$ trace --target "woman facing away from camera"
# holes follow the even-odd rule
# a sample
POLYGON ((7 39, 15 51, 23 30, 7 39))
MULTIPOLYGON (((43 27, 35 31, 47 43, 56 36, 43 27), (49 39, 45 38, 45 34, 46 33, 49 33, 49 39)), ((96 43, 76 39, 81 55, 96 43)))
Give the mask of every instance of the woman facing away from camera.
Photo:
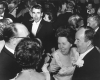
POLYGON ((53 57, 51 61, 49 68, 48 66, 48 70, 49 70, 51 74, 53 74, 54 79, 57 80, 71 80, 73 74, 75 69, 75 66, 73 66, 73 62, 74 64, 77 60, 79 55, 76 50, 76 48, 72 48, 72 45, 74 41, 71 35, 70 34, 70 30, 66 29, 61 29, 63 30, 58 31, 57 35, 58 43, 58 49, 52 53, 52 57, 53 57))
POLYGON ((30 38, 25 38, 21 40, 17 46, 15 50, 15 53, 14 54, 17 62, 19 63, 23 70, 19 73, 18 73, 14 79, 10 79, 13 80, 50 80, 50 77, 49 72, 42 72, 40 73, 36 71, 37 68, 40 60, 41 60, 42 55, 40 54, 42 54, 41 51, 41 45, 39 43, 38 39, 31 40, 30 38))

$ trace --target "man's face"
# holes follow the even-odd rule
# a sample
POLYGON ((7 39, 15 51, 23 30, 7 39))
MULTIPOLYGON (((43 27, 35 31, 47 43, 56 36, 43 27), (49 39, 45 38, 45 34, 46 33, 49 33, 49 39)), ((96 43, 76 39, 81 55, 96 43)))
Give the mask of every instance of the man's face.
POLYGON ((5 9, 3 5, 4 4, 0 4, 0 14, 2 14, 3 13, 5 9))
POLYGON ((89 26, 93 28, 94 29, 95 29, 99 26, 97 26, 97 21, 93 18, 91 17, 87 19, 87 26, 89 26))
POLYGON ((32 16, 35 22, 41 21, 39 20, 42 19, 43 13, 42 14, 41 9, 39 9, 33 8, 32 12, 32 16))
POLYGON ((62 3, 62 8, 64 11, 67 7, 67 4, 65 3, 63 5, 62 3))
POLYGON ((90 9, 92 8, 92 4, 88 4, 87 8, 90 9))
POLYGON ((88 42, 85 41, 85 34, 84 36, 85 29, 84 28, 80 28, 76 33, 75 38, 75 43, 77 47, 77 49, 80 54, 85 52, 87 50, 88 44, 87 46, 88 42))
POLYGON ((97 13, 100 17, 100 7, 97 12, 97 13))

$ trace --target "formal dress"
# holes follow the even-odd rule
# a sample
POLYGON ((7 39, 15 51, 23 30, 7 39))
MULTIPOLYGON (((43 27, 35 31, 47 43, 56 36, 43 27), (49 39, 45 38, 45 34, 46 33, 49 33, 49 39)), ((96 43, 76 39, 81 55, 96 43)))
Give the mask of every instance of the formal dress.
POLYGON ((75 69, 75 66, 72 65, 74 60, 75 56, 72 56, 70 53, 69 57, 67 54, 67 56, 63 55, 59 49, 57 50, 53 53, 53 57, 54 57, 51 63, 50 62, 50 66, 55 65, 61 66, 59 67, 61 68, 58 73, 53 75, 55 79, 56 80, 71 80, 73 74, 75 69), (59 74, 60 74, 60 75, 59 76, 59 74), (62 75, 64 76, 61 76, 62 75))
POLYGON ((13 53, 12 53, 8 50, 4 47, 6 46, 4 46, 0 54, 0 80, 8 80, 16 76, 16 75, 20 70, 21 72, 21 68, 17 63, 14 57, 13 53))
POLYGON ((94 36, 94 45, 98 47, 100 50, 100 28, 98 28, 94 36))
POLYGON ((74 74, 72 80, 100 80, 100 54, 96 48, 94 47, 91 51, 86 54, 83 59, 84 63, 83 66, 79 67, 76 67, 75 72, 74 70, 74 74))
MULTIPOLYGON (((40 80, 40 79, 43 80, 51 80, 49 72, 47 70, 43 70, 45 71, 40 73, 36 72, 36 70, 32 69, 25 69, 27 70, 22 70, 21 72, 17 74, 15 78, 9 80, 35 80, 33 79, 40 80)), ((44 67, 46 67, 45 65, 44 67)))

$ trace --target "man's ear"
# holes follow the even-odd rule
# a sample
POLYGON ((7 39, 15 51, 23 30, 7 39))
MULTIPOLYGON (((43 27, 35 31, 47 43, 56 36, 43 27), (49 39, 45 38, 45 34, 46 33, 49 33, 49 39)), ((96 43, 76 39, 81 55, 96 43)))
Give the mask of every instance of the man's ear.
POLYGON ((41 16, 43 16, 43 12, 42 11, 41 16))
POLYGON ((87 42, 87 46, 90 46, 92 43, 92 41, 88 40, 87 42))
POLYGON ((5 7, 4 10, 6 9, 5 7))

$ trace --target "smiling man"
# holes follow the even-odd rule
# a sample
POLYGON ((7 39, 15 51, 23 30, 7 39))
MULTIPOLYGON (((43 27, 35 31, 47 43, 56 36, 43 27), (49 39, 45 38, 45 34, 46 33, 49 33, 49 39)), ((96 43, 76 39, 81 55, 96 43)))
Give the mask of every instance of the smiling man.
POLYGON ((71 80, 100 80, 100 76, 99 78, 100 72, 100 54, 98 50, 97 50, 95 46, 94 47, 92 43, 93 43, 94 34, 94 30, 90 27, 86 27, 88 26, 84 27, 83 27, 79 29, 76 33, 75 38, 75 43, 77 47, 77 49, 80 54, 78 61, 83 61, 83 63, 84 61, 83 66, 79 67, 76 67, 73 77, 73 79, 71 80))

